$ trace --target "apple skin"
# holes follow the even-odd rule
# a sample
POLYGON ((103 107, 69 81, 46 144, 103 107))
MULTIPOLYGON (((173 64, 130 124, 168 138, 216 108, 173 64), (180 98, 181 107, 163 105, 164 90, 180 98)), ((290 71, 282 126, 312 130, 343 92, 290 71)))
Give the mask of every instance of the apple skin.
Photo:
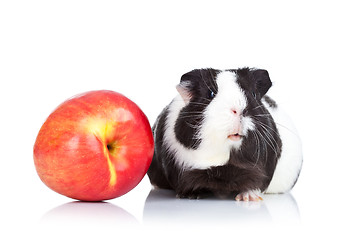
POLYGON ((126 97, 114 91, 100 90, 83 93, 67 100, 56 108, 49 116, 39 131, 33 150, 34 162, 39 177, 49 188, 61 194, 74 199, 85 201, 99 201, 111 199, 121 196, 131 190, 142 180, 150 165, 154 150, 154 143, 151 129, 148 119, 138 106, 126 97))

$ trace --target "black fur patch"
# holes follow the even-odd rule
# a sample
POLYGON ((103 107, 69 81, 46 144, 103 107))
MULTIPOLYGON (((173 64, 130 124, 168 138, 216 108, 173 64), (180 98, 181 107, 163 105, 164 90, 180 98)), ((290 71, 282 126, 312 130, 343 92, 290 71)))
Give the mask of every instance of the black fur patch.
POLYGON ((216 94, 217 90, 217 86, 215 80, 216 75, 219 71, 212 69, 200 69, 198 70, 194 70, 188 73, 184 74, 181 78, 181 82, 187 82, 184 85, 187 89, 191 96, 190 102, 181 110, 178 118, 175 125, 175 134, 177 139, 181 143, 186 147, 190 149, 197 149, 200 144, 202 140, 197 136, 198 131, 199 131, 203 121, 203 117, 205 109, 212 99, 214 94, 216 94))
MULTIPOLYGON (((163 158, 168 155, 165 148, 163 144, 163 140, 166 117, 168 114, 168 107, 166 107, 158 117, 152 129, 155 145, 153 158, 150 166, 147 173, 152 184, 160 188, 173 189, 173 187, 169 185, 167 174, 164 169, 167 169, 166 162, 163 158)), ((167 162, 172 162, 171 160, 167 162)))

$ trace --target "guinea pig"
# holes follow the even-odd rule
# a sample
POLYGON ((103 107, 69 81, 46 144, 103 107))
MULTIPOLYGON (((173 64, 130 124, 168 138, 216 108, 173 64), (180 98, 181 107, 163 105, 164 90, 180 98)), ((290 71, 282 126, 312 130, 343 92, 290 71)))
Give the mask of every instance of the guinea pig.
POLYGON ((301 142, 295 129, 287 116, 274 101, 266 94, 272 85, 268 72, 262 69, 244 68, 224 70, 209 69, 197 69, 184 74, 176 88, 179 93, 158 117, 152 129, 155 143, 154 157, 147 173, 152 184, 156 187, 174 190, 179 198, 201 198, 212 194, 216 196, 231 197, 238 201, 260 201, 262 193, 283 193, 291 190, 298 178, 302 164, 301 142))

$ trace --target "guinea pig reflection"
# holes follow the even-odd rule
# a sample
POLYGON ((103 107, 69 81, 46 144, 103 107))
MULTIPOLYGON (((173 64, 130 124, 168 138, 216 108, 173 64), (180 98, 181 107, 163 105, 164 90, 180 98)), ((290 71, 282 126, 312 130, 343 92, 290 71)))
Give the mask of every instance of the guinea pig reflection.
POLYGON ((300 221, 300 216, 296 201, 289 193, 278 195, 264 195, 264 201, 258 202, 236 202, 230 199, 207 198, 200 200, 192 200, 175 198, 176 192, 169 190, 157 189, 153 189, 149 194, 146 200, 143 215, 143 220, 144 224, 161 226, 165 225, 180 226, 184 226, 211 225, 221 226, 225 224, 233 225, 238 224, 260 224, 275 223, 298 224, 300 221))

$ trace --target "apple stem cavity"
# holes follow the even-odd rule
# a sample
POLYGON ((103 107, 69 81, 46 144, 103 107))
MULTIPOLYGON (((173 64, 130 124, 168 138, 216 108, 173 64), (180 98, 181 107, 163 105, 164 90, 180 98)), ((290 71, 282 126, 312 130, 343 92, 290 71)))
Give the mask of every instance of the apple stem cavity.
POLYGON ((107 144, 107 148, 110 153, 113 149, 113 148, 111 144, 107 144))

